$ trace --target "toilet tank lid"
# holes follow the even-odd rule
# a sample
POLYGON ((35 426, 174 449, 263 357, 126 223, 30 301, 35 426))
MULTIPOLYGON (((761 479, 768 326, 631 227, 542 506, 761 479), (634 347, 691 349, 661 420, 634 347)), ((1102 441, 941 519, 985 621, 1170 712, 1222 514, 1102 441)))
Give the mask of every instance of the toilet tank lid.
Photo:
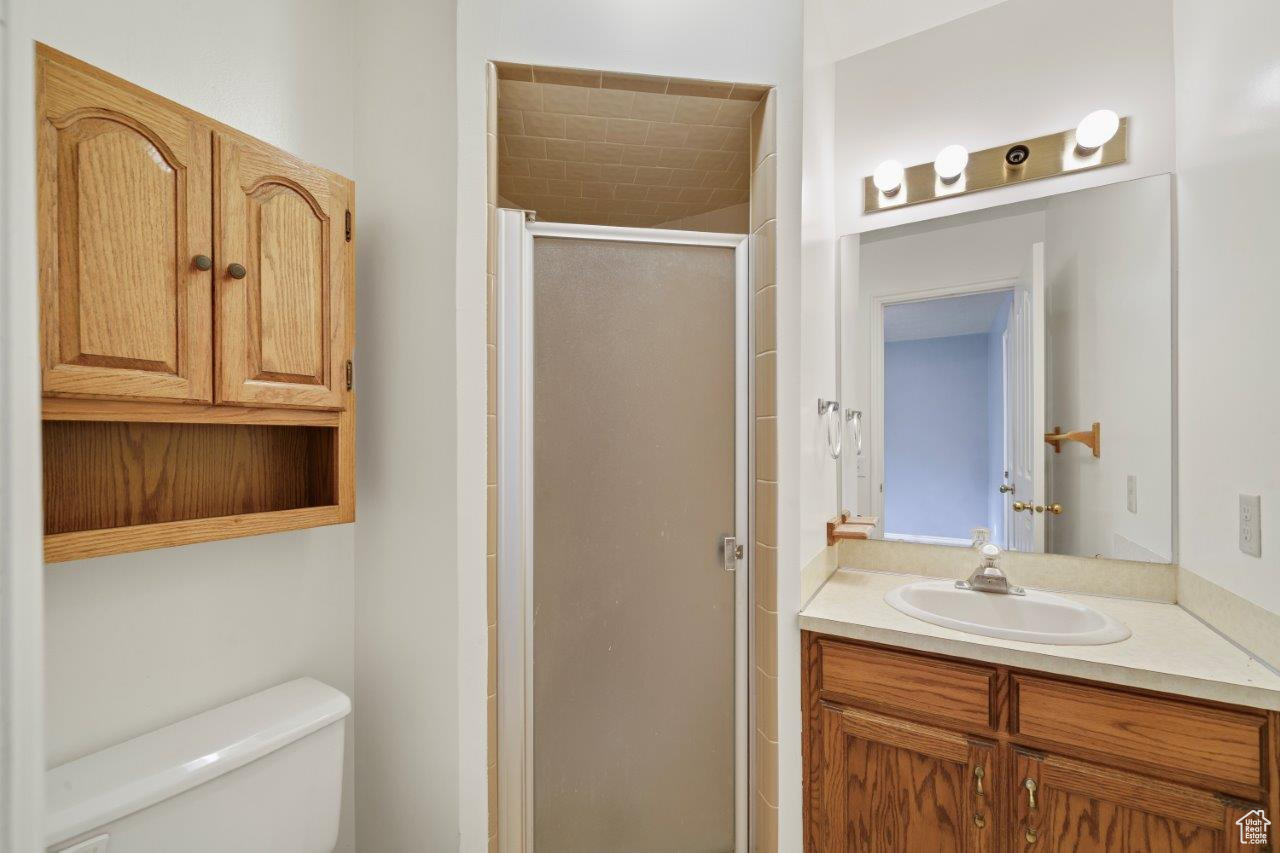
POLYGON ((313 678, 300 678, 230 703, 46 771, 46 843, 50 846, 162 801, 262 757, 348 716, 351 709, 349 696, 313 678))

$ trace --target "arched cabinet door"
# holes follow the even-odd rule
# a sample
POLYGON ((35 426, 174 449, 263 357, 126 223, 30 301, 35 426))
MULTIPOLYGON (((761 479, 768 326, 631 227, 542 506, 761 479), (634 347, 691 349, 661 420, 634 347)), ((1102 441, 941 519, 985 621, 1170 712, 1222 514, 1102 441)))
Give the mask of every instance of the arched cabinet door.
POLYGON ((306 164, 268 146, 219 132, 215 137, 217 172, 217 265, 215 272, 217 402, 255 406, 342 409, 345 402, 351 250, 349 216, 351 188, 346 179, 306 164))
POLYGON ((213 274, 202 260, 211 257, 211 131, 181 111, 155 98, 86 74, 72 65, 40 53, 37 78, 37 162, 43 366, 42 385, 46 395, 210 402, 212 375, 210 288, 213 274))

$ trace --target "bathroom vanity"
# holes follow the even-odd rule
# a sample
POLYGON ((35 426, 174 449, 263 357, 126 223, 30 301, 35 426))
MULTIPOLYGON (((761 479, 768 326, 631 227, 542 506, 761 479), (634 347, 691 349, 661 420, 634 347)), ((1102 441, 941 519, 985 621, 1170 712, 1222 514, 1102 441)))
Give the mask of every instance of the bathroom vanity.
POLYGON ((916 577, 844 569, 837 572, 801 614, 804 691, 806 850, 815 853, 855 850, 912 851, 1109 850, 1211 851, 1267 848, 1241 845, 1238 822, 1260 808, 1269 816, 1280 813, 1280 677, 1174 604, 1072 595, 1128 625, 1134 634, 1123 642, 1090 646, 1045 645, 983 637, 921 622, 891 608, 885 594, 916 577))

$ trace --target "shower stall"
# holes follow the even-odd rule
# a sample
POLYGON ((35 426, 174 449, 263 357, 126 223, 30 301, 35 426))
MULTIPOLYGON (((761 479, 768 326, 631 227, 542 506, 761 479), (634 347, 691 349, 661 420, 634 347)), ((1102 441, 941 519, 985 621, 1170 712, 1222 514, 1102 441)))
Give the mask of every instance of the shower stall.
POLYGON ((530 222, 523 210, 498 211, 497 303, 499 462, 499 835, 502 850, 526 853, 650 853, 746 853, 748 818, 748 611, 750 532, 750 374, 746 239, 745 235, 530 222))

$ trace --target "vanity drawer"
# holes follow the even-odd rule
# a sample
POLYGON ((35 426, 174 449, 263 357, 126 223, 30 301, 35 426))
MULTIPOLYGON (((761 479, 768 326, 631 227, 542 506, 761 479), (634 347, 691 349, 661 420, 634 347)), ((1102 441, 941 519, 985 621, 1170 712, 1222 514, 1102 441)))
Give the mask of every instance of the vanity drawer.
POLYGON ((926 716, 951 722, 969 731, 993 731, 996 727, 995 702, 996 669, 990 667, 930 659, 914 655, 826 640, 820 640, 820 688, 864 704, 876 710, 926 716))
POLYGON ((1014 674, 1012 734, 1069 751, 1093 753, 1155 769, 1175 772, 1183 777, 1226 786, 1227 791, 1255 791, 1264 786, 1264 758, 1266 726, 1265 717, 1205 707, 1170 699, 1145 697, 1118 691, 1014 674))

